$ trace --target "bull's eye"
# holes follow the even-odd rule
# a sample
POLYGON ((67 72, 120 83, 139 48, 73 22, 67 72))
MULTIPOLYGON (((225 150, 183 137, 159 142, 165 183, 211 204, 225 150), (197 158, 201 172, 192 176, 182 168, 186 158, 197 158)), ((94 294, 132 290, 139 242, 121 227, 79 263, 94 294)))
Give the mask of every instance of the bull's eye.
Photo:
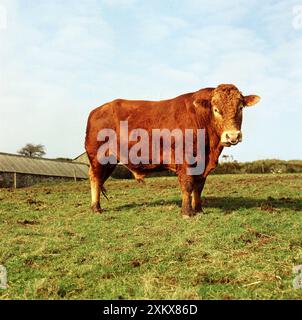
POLYGON ((221 115, 221 112, 217 109, 219 108, 214 108, 214 113, 218 115, 221 115))

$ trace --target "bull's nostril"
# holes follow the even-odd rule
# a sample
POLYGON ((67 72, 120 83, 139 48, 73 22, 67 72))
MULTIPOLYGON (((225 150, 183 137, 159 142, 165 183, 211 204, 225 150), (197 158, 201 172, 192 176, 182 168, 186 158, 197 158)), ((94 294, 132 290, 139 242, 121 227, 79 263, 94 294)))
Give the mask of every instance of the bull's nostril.
POLYGON ((229 132, 227 133, 226 134, 226 139, 232 143, 234 143, 238 142, 238 141, 240 137, 240 132, 229 132))
POLYGON ((222 137, 222 141, 230 145, 234 145, 238 144, 241 140, 241 131, 237 131, 236 130, 232 131, 228 131, 224 132, 223 136, 222 137))

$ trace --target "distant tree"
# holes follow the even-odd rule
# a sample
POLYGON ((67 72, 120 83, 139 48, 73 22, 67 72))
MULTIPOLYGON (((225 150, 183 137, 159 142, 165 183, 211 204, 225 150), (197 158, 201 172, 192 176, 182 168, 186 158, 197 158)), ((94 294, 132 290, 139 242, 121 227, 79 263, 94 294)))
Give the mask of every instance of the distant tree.
POLYGON ((223 156, 222 154, 222 157, 223 161, 227 162, 229 158, 229 155, 224 154, 223 156))
POLYGON ((231 155, 224 154, 223 156, 222 154, 222 158, 223 162, 233 162, 234 160, 233 156, 231 155))
POLYGON ((18 154, 23 155, 29 157, 42 157, 46 154, 45 150, 45 146, 40 144, 36 145, 32 144, 28 143, 30 144, 27 144, 17 152, 18 154))

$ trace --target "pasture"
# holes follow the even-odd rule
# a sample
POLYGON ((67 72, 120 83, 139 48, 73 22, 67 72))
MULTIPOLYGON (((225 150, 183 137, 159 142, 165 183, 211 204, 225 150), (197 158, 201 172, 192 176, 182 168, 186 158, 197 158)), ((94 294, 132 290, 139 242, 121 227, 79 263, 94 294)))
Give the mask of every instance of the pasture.
POLYGON ((302 264, 302 203, 301 196, 302 174, 264 175, 213 175, 208 178, 204 192, 204 213, 188 220, 182 219, 180 215, 180 193, 176 177, 148 178, 144 186, 133 180, 109 180, 106 185, 110 200, 101 201, 106 210, 102 215, 94 214, 89 210, 90 196, 88 181, 50 184, 42 184, 18 190, 0 189, 0 263, 8 269, 8 290, 0 290, 0 299, 302 299, 302 290, 293 290, 292 283, 294 277, 292 270, 293 266, 302 264))

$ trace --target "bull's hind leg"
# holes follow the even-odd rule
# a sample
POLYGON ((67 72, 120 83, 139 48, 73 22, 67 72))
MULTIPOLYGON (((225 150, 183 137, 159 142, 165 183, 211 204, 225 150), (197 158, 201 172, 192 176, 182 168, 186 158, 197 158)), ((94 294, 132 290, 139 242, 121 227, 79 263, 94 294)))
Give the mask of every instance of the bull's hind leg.
POLYGON ((116 165, 112 164, 109 164, 105 165, 100 165, 95 169, 93 169, 91 165, 89 175, 90 176, 91 190, 92 203, 91 206, 93 211, 99 213, 102 211, 100 204, 100 195, 101 191, 106 197, 105 193, 104 182, 110 177, 116 166, 116 165))
POLYGON ((93 211, 99 213, 101 212, 100 199, 101 182, 100 179, 100 173, 98 169, 93 169, 92 165, 91 167, 90 165, 89 173, 91 188, 91 207, 93 211))

